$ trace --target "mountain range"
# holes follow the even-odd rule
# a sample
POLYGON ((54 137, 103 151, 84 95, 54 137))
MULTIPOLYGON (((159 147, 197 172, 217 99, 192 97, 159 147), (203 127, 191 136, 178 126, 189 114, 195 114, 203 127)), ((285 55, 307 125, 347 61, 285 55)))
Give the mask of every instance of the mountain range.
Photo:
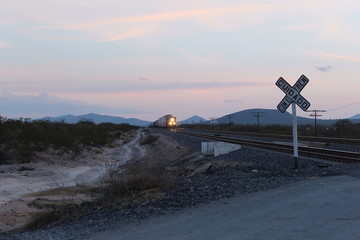
MULTIPOLYGON (((229 124, 230 122, 233 124, 246 124, 244 125, 250 124, 250 125, 254 124, 258 124, 258 120, 260 125, 272 125, 276 124, 283 125, 292 125, 293 118, 292 114, 288 113, 289 112, 282 113, 277 110, 265 109, 248 109, 250 110, 245 110, 227 115, 219 118, 214 121, 214 124, 229 124)), ((306 118, 297 116, 298 125, 314 124, 314 119, 306 118)), ((321 120, 318 120, 318 124, 330 125, 336 122, 329 120, 325 121, 321 120)))
POLYGON ((66 123, 73 124, 77 123, 81 121, 91 121, 97 124, 102 123, 108 122, 116 124, 120 124, 124 123, 137 126, 147 126, 151 123, 150 121, 146 121, 134 118, 126 118, 114 116, 96 114, 94 113, 90 113, 88 114, 75 116, 73 115, 68 115, 56 117, 46 117, 36 120, 41 120, 53 122, 62 122, 62 121, 66 123))
POLYGON ((356 114, 355 116, 348 118, 351 119, 360 119, 360 114, 356 114))
POLYGON ((207 120, 197 115, 195 115, 185 120, 179 121, 178 122, 179 125, 184 124, 195 124, 200 123, 207 122, 207 120))
MULTIPOLYGON (((231 122, 233 124, 257 124, 259 120, 259 125, 271 125, 275 124, 284 125, 292 125, 292 114, 288 113, 289 112, 282 113, 277 110, 271 109, 248 109, 223 116, 213 120, 213 124, 227 124, 231 122)), ((126 118, 114 116, 96 114, 94 113, 90 113, 88 114, 75 116, 73 115, 68 115, 57 117, 45 117, 37 120, 45 120, 55 122, 76 123, 80 121, 88 120, 97 124, 107 122, 118 124, 125 123, 137 126, 147 126, 152 122, 134 118, 126 118)), ((178 125, 185 124, 190 124, 201 123, 210 124, 211 122, 197 115, 195 115, 187 119, 178 122, 178 125)), ((314 118, 297 117, 298 125, 314 125, 314 118)), ((335 124, 340 119, 333 119, 327 120, 321 119, 317 119, 317 124, 327 126, 335 124)), ((355 123, 360 123, 360 113, 348 119, 355 123)))
MULTIPOLYGON (((213 123, 228 123, 230 122, 236 124, 257 124, 259 120, 259 125, 272 125, 276 124, 289 126, 292 125, 293 119, 293 115, 287 112, 282 113, 275 109, 249 109, 227 115, 219 118, 213 123)), ((297 119, 298 125, 314 125, 315 119, 311 118, 302 117, 298 116, 297 119)), ((329 126, 335 124, 339 119, 330 119, 326 120, 322 119, 317 119, 317 124, 320 125, 329 126)), ((360 123, 360 113, 349 119, 354 123, 360 123), (358 116, 358 118, 355 117, 358 116)))

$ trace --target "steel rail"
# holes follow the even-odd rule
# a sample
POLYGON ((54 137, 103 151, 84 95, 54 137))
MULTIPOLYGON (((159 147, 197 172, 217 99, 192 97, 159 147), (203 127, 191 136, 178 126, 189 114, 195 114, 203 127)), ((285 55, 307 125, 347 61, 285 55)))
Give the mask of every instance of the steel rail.
MULTIPOLYGON (((254 140, 248 140, 229 137, 211 135, 177 130, 176 133, 188 135, 212 140, 238 144, 249 147, 264 149, 280 152, 292 154, 293 150, 293 146, 291 145, 269 142, 254 140)), ((360 163, 360 153, 326 149, 321 148, 307 147, 299 146, 299 155, 309 157, 339 162, 350 163, 360 163)))
MULTIPOLYGON (((298 139, 301 141, 317 142, 330 143, 344 144, 353 145, 360 145, 360 139, 342 138, 317 137, 309 136, 298 136, 298 139)), ((183 129, 186 130, 192 131, 209 132, 223 134, 229 134, 240 135, 249 136, 266 137, 270 138, 287 139, 292 139, 292 135, 271 134, 261 133, 242 132, 236 131, 222 131, 212 130, 190 129, 183 129)))

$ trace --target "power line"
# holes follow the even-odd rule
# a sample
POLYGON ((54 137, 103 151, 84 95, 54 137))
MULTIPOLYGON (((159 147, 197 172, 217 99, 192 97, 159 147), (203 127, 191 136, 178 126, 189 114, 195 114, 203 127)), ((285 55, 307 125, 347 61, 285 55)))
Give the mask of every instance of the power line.
POLYGON ((317 117, 323 116, 318 114, 320 112, 326 112, 326 110, 307 110, 307 112, 311 112, 315 113, 313 114, 308 115, 311 116, 315 117, 315 136, 317 136, 317 117))
POLYGON ((255 115, 253 116, 257 118, 257 122, 258 132, 260 128, 260 118, 264 116, 260 114, 264 114, 264 112, 253 112, 251 113, 255 115))
POLYGON ((209 118, 211 122, 211 129, 213 129, 213 125, 214 119, 217 119, 214 117, 209 117, 209 118))
POLYGON ((229 125, 233 124, 232 123, 232 118, 235 117, 231 114, 227 115, 227 116, 229 119, 229 125))
POLYGON ((332 109, 326 111, 328 112, 333 111, 345 108, 350 106, 355 105, 360 103, 360 101, 358 101, 356 102, 342 106, 332 109))

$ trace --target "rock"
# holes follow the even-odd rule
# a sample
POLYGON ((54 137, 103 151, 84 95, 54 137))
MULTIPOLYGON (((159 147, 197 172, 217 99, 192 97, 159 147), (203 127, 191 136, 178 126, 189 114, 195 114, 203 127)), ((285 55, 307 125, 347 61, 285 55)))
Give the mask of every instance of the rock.
POLYGON ((212 168, 212 163, 206 163, 194 169, 192 174, 190 175, 193 176, 200 173, 204 173, 208 171, 212 168))

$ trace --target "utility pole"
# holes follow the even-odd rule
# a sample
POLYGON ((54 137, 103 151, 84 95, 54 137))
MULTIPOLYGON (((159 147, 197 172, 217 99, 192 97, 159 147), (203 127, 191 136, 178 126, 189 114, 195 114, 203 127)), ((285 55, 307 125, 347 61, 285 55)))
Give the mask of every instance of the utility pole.
POLYGON ((229 125, 233 124, 232 123, 232 120, 233 116, 234 115, 231 114, 227 115, 227 116, 229 120, 229 125))
POLYGON ((213 122, 215 118, 216 117, 209 117, 209 118, 211 122, 211 129, 213 129, 213 122))
POLYGON ((326 112, 326 110, 309 110, 306 112, 312 112, 315 114, 310 114, 309 116, 315 117, 315 138, 317 135, 317 117, 323 116, 318 114, 320 112, 326 112))
POLYGON ((264 116, 260 114, 264 114, 264 112, 253 112, 251 113, 255 115, 253 116, 257 118, 257 123, 258 133, 260 129, 260 118, 264 116))

